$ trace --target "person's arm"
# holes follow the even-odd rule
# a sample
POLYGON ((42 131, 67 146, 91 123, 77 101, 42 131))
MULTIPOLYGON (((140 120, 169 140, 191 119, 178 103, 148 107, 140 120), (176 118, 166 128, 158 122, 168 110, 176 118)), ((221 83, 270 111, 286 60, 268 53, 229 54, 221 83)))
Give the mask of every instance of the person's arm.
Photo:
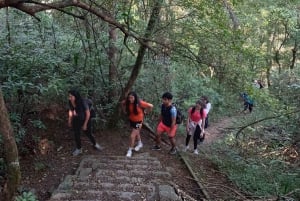
POLYGON ((201 125, 201 134, 199 135, 203 136, 203 135, 205 131, 204 132, 205 124, 206 114, 204 110, 203 113, 201 125))
POLYGON ((70 109, 69 108, 68 115, 68 126, 71 127, 72 125, 73 111, 70 109))
POLYGON ((153 107, 153 104, 143 101, 141 101, 141 106, 144 110, 145 115, 146 114, 152 111, 153 107))
POLYGON ((189 129, 190 117, 190 110, 188 110, 188 116, 186 124, 186 130, 188 133, 189 129))
POLYGON ((90 118, 90 111, 91 110, 87 109, 85 111, 85 120, 82 128, 83 130, 87 130, 87 125, 90 118))
POLYGON ((172 130, 175 125, 176 127, 176 119, 177 111, 174 106, 171 110, 171 116, 172 120, 171 127, 172 130))

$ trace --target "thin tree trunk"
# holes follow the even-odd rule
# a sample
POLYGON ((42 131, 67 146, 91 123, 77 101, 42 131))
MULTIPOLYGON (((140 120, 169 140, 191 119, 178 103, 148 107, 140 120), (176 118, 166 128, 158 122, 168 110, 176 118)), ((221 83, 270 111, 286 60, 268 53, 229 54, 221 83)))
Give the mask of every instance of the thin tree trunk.
MULTIPOLYGON (((124 99, 131 89, 135 82, 138 76, 141 69, 144 56, 147 48, 149 47, 148 40, 151 36, 155 28, 156 24, 159 19, 160 12, 163 1, 164 0, 156 0, 154 4, 148 24, 145 32, 143 41, 140 44, 137 57, 129 79, 122 93, 119 98, 119 103, 124 99)), ((121 109, 119 104, 117 104, 115 109, 114 114, 109 122, 115 122, 116 117, 120 117, 120 113, 121 109)), ((110 123, 110 125, 114 125, 112 124, 110 123)))
POLYGON ((115 44, 117 40, 117 28, 114 26, 110 25, 109 28, 109 43, 108 54, 108 58, 110 62, 109 67, 109 81, 111 88, 109 94, 109 99, 112 100, 116 100, 118 94, 117 89, 115 86, 117 82, 117 49, 115 44))
POLYGON ((6 184, 6 188, 4 190, 4 200, 8 201, 12 201, 13 199, 14 194, 16 191, 21 179, 21 175, 18 155, 18 151, 14 136, 12 127, 10 123, 9 117, 6 106, 5 105, 3 96, 1 88, 0 89, 0 134, 1 134, 3 138, 5 161, 7 167, 8 179, 6 184))
POLYGON ((292 50, 292 59, 290 67, 291 70, 294 69, 297 58, 298 45, 297 40, 298 39, 295 39, 294 48, 292 50))

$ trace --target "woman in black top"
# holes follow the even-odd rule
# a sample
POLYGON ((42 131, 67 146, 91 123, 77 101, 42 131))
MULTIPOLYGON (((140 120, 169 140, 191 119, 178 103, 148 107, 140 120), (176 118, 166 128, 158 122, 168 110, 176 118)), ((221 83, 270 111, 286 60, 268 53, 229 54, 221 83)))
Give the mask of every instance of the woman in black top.
POLYGON ((75 152, 74 150, 73 155, 76 156, 82 153, 80 136, 81 130, 83 130, 90 140, 95 148, 98 150, 102 149, 98 143, 97 144, 94 137, 92 134, 92 127, 90 115, 90 110, 87 102, 82 98, 81 97, 78 91, 74 90, 71 90, 67 93, 69 93, 69 99, 68 126, 73 128, 76 146, 75 152))

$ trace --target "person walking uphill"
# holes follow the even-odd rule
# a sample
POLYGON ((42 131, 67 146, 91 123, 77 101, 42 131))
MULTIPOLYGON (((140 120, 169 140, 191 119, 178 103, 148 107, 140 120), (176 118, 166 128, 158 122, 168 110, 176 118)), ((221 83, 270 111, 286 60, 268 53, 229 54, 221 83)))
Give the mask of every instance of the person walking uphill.
POLYGON ((206 115, 205 121, 205 125, 204 127, 205 129, 208 128, 209 124, 208 117, 208 115, 211 109, 211 102, 210 104, 209 100, 207 96, 202 96, 201 99, 201 101, 203 101, 205 105, 205 110, 204 108, 206 115))
POLYGON ((205 103, 204 103, 201 101, 197 101, 195 106, 189 108, 188 113, 188 117, 186 125, 187 134, 185 147, 184 151, 187 151, 189 148, 189 142, 192 135, 193 135, 194 149, 194 154, 198 154, 197 146, 198 144, 198 140, 204 139, 204 131, 206 115, 205 110, 205 103))
POLYGON ((81 97, 80 93, 76 90, 71 90, 67 93, 69 93, 69 101, 68 122, 68 126, 73 128, 76 146, 75 152, 74 150, 73 155, 74 156, 76 156, 82 153, 81 144, 80 133, 81 135, 81 130, 83 130, 92 143, 95 149, 100 150, 102 150, 102 147, 96 142, 94 137, 92 134, 92 127, 90 115, 90 110, 87 102, 81 97))
POLYGON ((172 147, 170 151, 169 150, 169 154, 175 154, 177 153, 177 149, 175 143, 175 138, 177 127, 176 122, 176 118, 177 112, 176 107, 172 105, 172 101, 173 95, 169 92, 165 92, 162 96, 162 101, 160 119, 158 126, 157 125, 156 143, 152 150, 159 150, 161 149, 160 145, 161 141, 161 135, 165 132, 166 132, 169 138, 172 147))
POLYGON ((123 111, 127 113, 128 117, 129 117, 130 125, 132 129, 130 136, 130 143, 129 148, 126 155, 127 157, 131 157, 132 155, 132 150, 139 151, 143 146, 141 139, 140 132, 144 118, 144 112, 149 112, 153 109, 153 105, 144 101, 140 100, 135 92, 130 92, 127 97, 125 101, 121 102, 123 103, 122 105, 123 111), (134 148, 135 140, 137 140, 138 141, 136 146, 134 148))

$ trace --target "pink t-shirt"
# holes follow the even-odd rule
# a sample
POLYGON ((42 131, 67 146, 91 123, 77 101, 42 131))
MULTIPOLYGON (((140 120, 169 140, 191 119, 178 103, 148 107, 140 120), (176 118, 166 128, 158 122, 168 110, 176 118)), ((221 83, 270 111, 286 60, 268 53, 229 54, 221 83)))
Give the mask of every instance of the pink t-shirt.
POLYGON ((192 108, 193 107, 189 108, 188 112, 190 120, 192 120, 194 122, 198 122, 202 119, 205 119, 206 118, 206 114, 204 109, 203 111, 203 116, 201 116, 200 111, 195 110, 193 114, 190 112, 192 112, 192 108))

